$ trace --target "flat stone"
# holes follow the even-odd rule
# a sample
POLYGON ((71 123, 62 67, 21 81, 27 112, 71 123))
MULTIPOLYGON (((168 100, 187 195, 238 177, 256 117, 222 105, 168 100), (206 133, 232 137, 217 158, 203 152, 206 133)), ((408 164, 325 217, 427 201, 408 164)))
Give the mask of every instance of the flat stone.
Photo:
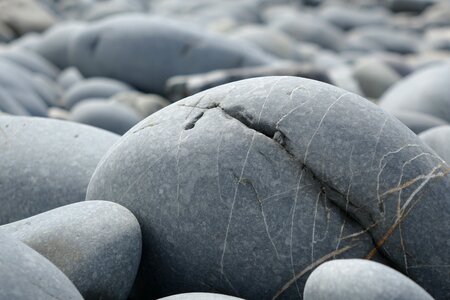
POLYGON ((117 135, 91 127, 74 123, 55 120, 25 117, 0 116, 0 122, 2 149, 0 176, 0 197, 2 205, 0 212, 0 225, 18 220, 67 204, 84 200, 87 185, 96 165, 104 154, 117 139, 117 135))
POLYGON ((6 225, 0 226, 0 233, 9 234, 31 247, 53 263, 73 282, 85 299, 127 299, 138 269, 141 253, 141 234, 139 225, 135 217, 125 208, 117 204, 105 201, 84 201, 54 209, 32 217, 6 225))
POLYGON ((63 102, 67 108, 72 108, 76 104, 83 101, 83 100, 95 98, 107 98, 111 97, 116 94, 121 92, 134 90, 130 86, 122 82, 113 79, 105 78, 89 78, 74 84, 67 90, 63 97, 63 102))
POLYGON ((421 134, 418 136, 440 156, 447 162, 450 162, 450 125, 444 125, 429 129, 421 133, 421 134))
POLYGON ((73 107, 70 114, 69 119, 75 122, 82 123, 100 128, 122 135, 139 122, 142 118, 136 111, 124 104, 108 101, 105 99, 89 99, 78 104, 73 107))
POLYGON ((312 272, 307 281, 304 292, 303 300, 321 300, 330 299, 343 300, 354 299, 377 300, 388 300, 392 299, 405 300, 434 300, 426 291, 409 278, 397 271, 381 264, 366 260, 356 259, 339 259, 333 261, 327 262, 321 265, 312 272))
POLYGON ((85 77, 100 76, 113 78, 127 83, 144 92, 163 94, 166 80, 175 75, 200 73, 217 69, 262 65, 272 62, 274 58, 251 46, 241 42, 234 42, 224 37, 203 32, 193 28, 189 25, 167 19, 136 14, 110 17, 95 23, 81 31, 71 42, 71 62, 85 77))
POLYGON ((0 298, 11 300, 42 300, 55 299, 82 300, 83 298, 69 279, 55 266, 48 260, 37 252, 21 242, 10 236, 5 234, 0 234, 0 298))
POLYGON ((130 129, 106 155, 91 178, 86 199, 107 199, 125 206, 136 215, 142 229, 144 247, 140 270, 134 292, 144 298, 154 298, 192 291, 215 292, 251 299, 290 299, 301 296, 308 273, 323 262, 333 258, 375 258, 396 266, 438 298, 448 298, 450 294, 446 265, 450 264, 448 249, 450 218, 448 165, 403 124, 374 104, 356 95, 320 82, 294 77, 260 77, 236 82, 210 89, 175 103, 157 112, 130 129))
POLYGON ((446 121, 450 123, 450 95, 449 91, 450 69, 450 62, 435 65, 416 71, 403 79, 389 89, 382 97, 380 101, 380 106, 384 109, 389 111, 408 110, 429 114, 446 121))

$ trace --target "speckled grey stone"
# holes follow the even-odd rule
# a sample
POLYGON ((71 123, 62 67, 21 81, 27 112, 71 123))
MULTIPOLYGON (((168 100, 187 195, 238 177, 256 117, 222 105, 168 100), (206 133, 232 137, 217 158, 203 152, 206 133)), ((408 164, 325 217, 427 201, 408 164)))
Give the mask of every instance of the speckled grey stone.
POLYGON ((107 99, 89 99, 79 103, 72 108, 69 118, 71 121, 82 123, 100 128, 122 135, 144 118, 131 108, 123 104, 106 100, 107 99))
POLYGON ((73 284, 60 270, 44 257, 23 243, 8 235, 0 233, 0 299, 11 300, 42 300, 55 299, 82 300, 82 297, 73 284))
POLYGON ((143 234, 143 256, 135 290, 144 294, 144 298, 194 291, 215 292, 253 299, 292 298, 301 296, 307 273, 330 258, 373 258, 377 252, 372 241, 378 241, 379 253, 437 297, 445 298, 450 295, 446 265, 450 263, 448 252, 450 209, 448 198, 450 179, 446 172, 448 166, 412 132, 399 121, 363 98, 327 84, 295 77, 262 77, 227 84, 197 94, 173 104, 153 114, 128 131, 107 153, 93 175, 87 191, 87 199, 108 199, 123 205, 132 211, 140 222, 143 234))
POLYGON ((421 133, 419 137, 439 155, 446 161, 450 163, 450 125, 443 125, 445 126, 440 126, 432 128, 421 133))
POLYGON ((417 134, 429 129, 438 126, 446 125, 450 124, 443 120, 428 114, 413 111, 404 110, 400 111, 390 111, 390 113, 398 119, 404 124, 411 130, 417 134))
POLYGON ((86 300, 93 299, 127 299, 138 269, 141 253, 141 234, 139 225, 135 217, 126 209, 118 204, 105 201, 83 201, 55 209, 29 218, 6 225, 0 226, 0 233, 7 233, 20 240, 44 256, 57 266, 74 284, 86 300))
POLYGON ((435 299, 413 281, 404 275, 384 265, 366 260, 356 259, 340 259, 324 263, 318 267, 309 277, 306 284, 304 292, 304 300, 326 300, 330 299, 341 300, 390 300, 394 299, 399 300, 431 300, 435 299))
POLYGON ((95 98, 107 98, 111 97, 116 94, 121 92, 133 90, 131 87, 126 84, 116 80, 107 78, 90 78, 74 84, 67 90, 63 97, 63 101, 67 108, 72 108, 76 104, 86 99, 95 98))
POLYGON ((242 300, 242 298, 238 298, 230 296, 212 293, 196 293, 192 292, 194 293, 187 293, 174 295, 158 299, 161 300, 242 300))
POLYGON ((0 200, 2 209, 0 211, 0 224, 11 222, 37 214, 59 206, 84 200, 87 186, 90 178, 98 162, 110 146, 117 140, 118 136, 112 133, 91 127, 75 123, 55 120, 25 117, 14 117, 0 116, 1 161, 0 176, 0 200))
POLYGON ((166 80, 170 77, 175 75, 199 73, 217 69, 261 65, 272 62, 273 58, 256 48, 240 43, 229 41, 226 37, 216 36, 191 28, 189 24, 180 23, 167 19, 136 14, 114 16, 97 22, 86 28, 71 41, 71 63, 78 68, 82 74, 89 77, 96 76, 111 77, 130 84, 143 91, 152 93, 163 94, 166 80))
POLYGON ((446 63, 434 65, 415 72, 406 77, 388 90, 382 97, 380 102, 380 106, 388 111, 401 110, 410 110, 433 115, 450 123, 450 94, 449 90, 450 74, 450 60, 446 63))

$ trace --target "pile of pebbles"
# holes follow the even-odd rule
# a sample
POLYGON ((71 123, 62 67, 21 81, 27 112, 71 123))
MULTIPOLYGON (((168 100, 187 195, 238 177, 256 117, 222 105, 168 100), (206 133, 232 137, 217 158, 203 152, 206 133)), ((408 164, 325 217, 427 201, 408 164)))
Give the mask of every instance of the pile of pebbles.
POLYGON ((262 299, 418 299, 450 299, 450 3, 446 0, 189 0, 0 0, 0 243, 0 299, 132 299, 205 300, 262 299))

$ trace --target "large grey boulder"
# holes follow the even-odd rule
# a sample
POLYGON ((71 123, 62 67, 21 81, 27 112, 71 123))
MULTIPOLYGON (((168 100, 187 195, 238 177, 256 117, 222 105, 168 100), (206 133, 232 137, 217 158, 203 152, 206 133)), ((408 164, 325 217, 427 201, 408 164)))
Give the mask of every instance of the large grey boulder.
POLYGON ((95 167, 109 147, 117 140, 118 136, 108 132, 83 125, 69 122, 55 120, 25 117, 16 117, 0 116, 0 138, 2 146, 0 177, 0 200, 2 209, 0 211, 0 225, 24 218, 67 204, 84 200, 87 185, 95 167))
POLYGON ((273 61, 272 57, 255 48, 240 42, 233 42, 224 37, 213 35, 191 28, 189 24, 181 23, 167 19, 136 14, 114 16, 95 23, 81 31, 71 42, 71 63, 80 70, 83 75, 88 77, 99 76, 114 78, 127 83, 143 91, 163 94, 166 80, 173 75, 200 73, 217 69, 262 65, 273 61))
MULTIPOLYGON (((0 233, 6 233, 20 240, 44 256, 58 267, 73 282, 85 299, 127 299, 138 269, 141 253, 141 234, 139 225, 135 217, 125 208, 117 204, 105 201, 84 201, 62 207, 10 224, 0 226, 0 233)), ((55 294, 58 298, 65 299, 65 298, 55 294)))
POLYGON ((445 126, 440 126, 432 128, 421 133, 419 136, 424 142, 446 161, 450 163, 450 125, 443 125, 445 126))
POLYGON ((0 299, 17 300, 42 300, 55 299, 82 300, 82 297, 73 284, 61 270, 60 270, 44 257, 37 252, 21 242, 12 237, 5 234, 0 234, 0 299))
POLYGON ((143 234, 143 256, 135 290, 144 298, 164 296, 191 291, 215 291, 244 298, 263 299, 300 297, 308 273, 323 262, 333 258, 375 258, 378 253, 398 269, 406 273, 436 297, 444 298, 450 295, 446 265, 450 262, 447 247, 450 219, 448 166, 412 132, 400 122, 367 100, 338 88, 316 81, 292 77, 263 77, 236 82, 210 89, 170 105, 147 118, 131 129, 107 153, 92 176, 87 193, 86 199, 108 199, 123 205, 132 211, 140 222, 143 234))
POLYGON ((400 300, 433 300, 434 298, 413 281, 401 273, 381 264, 366 260, 356 259, 341 259, 324 263, 312 272, 307 281, 304 292, 303 300, 326 300, 330 299, 341 300, 389 300, 393 299, 400 300))
POLYGON ((77 22, 63 22, 55 25, 50 28, 44 33, 42 37, 35 46, 35 51, 51 62, 57 66, 61 69, 64 69, 70 66, 69 59, 69 42, 79 33, 86 24, 77 22))
POLYGON ((82 123, 100 128, 122 135, 141 120, 143 119, 136 111, 124 104, 105 100, 107 99, 89 99, 74 106, 70 114, 69 119, 75 122, 82 123))
POLYGON ((84 100, 94 98, 109 98, 113 96, 117 93, 134 90, 126 84, 116 80, 107 78, 90 78, 74 84, 67 90, 63 97, 63 102, 67 108, 72 108, 76 104, 84 100))
POLYGON ((434 65, 417 71, 406 77, 390 88, 382 97, 380 102, 380 106, 388 111, 403 110, 409 110, 429 114, 446 121, 450 123, 450 95, 449 91, 450 73, 450 62, 434 65))

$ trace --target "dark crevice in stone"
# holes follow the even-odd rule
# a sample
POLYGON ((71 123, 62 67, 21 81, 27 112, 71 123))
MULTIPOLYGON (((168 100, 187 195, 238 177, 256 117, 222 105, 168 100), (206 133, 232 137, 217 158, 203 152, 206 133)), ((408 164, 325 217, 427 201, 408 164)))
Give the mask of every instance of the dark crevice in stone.
POLYGON ((196 124, 198 120, 202 118, 204 114, 204 112, 199 112, 194 118, 187 122, 184 126, 184 130, 189 130, 195 127, 196 124))
MULTIPOLYGON (((351 201, 340 191, 331 186, 320 178, 289 149, 289 138, 281 131, 277 128, 261 122, 255 122, 254 117, 244 113, 245 109, 241 106, 236 106, 228 108, 224 108, 218 102, 214 102, 206 106, 196 106, 180 105, 204 110, 219 109, 227 118, 236 120, 244 126, 253 131, 262 134, 284 150, 284 151, 299 167, 302 172, 306 172, 314 181, 319 183, 325 194, 327 199, 343 212, 349 218, 361 226, 365 230, 368 228, 361 222, 354 212, 360 208, 351 201), (345 202, 347 205, 347 210, 340 205, 345 202)), ((369 213, 363 216, 368 220, 373 219, 369 213)), ((385 256, 382 251, 378 251, 378 253, 388 260, 390 261, 389 257, 385 256)), ((375 241, 369 229, 368 232, 372 238, 374 244, 375 246, 375 241)), ((362 215, 361 210, 357 214, 362 215)), ((200 113, 202 117, 204 112, 200 113)))
POLYGON ((91 42, 90 40, 89 47, 89 48, 91 52, 95 52, 96 49, 99 43, 100 39, 100 35, 97 35, 91 42))

